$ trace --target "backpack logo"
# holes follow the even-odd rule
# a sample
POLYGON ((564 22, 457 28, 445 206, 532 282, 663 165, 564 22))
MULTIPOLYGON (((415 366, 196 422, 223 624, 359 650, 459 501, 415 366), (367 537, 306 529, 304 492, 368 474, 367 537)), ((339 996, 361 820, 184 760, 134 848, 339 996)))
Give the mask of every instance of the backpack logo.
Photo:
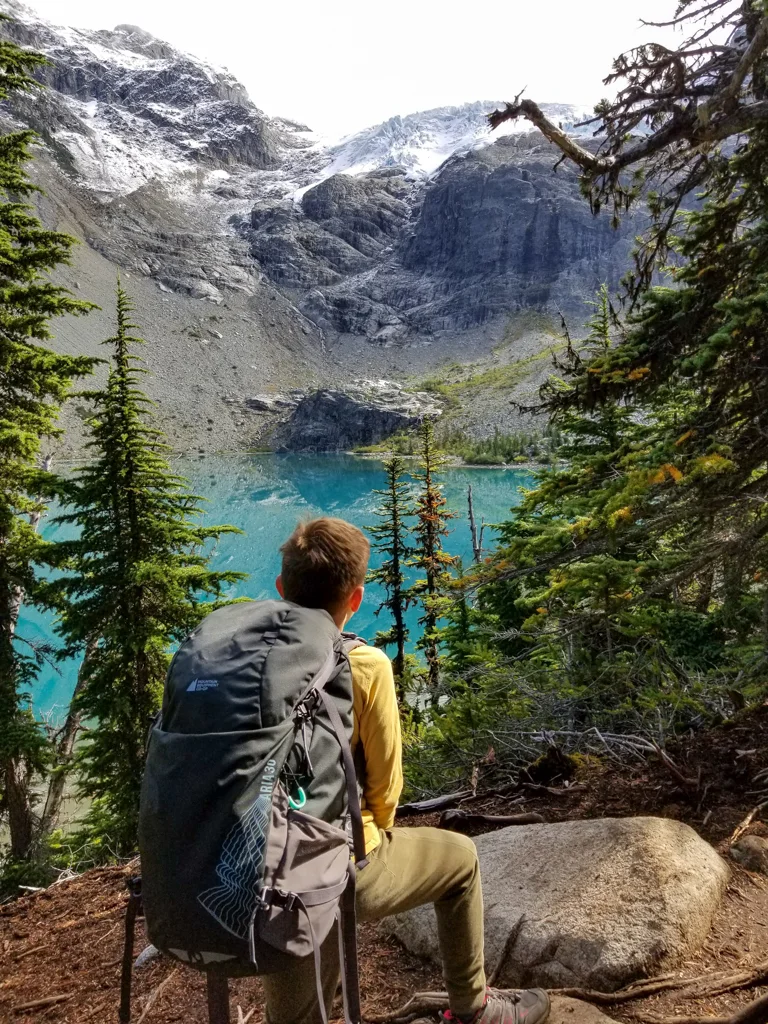
POLYGON ((218 688, 218 680, 212 679, 205 679, 195 678, 186 688, 186 692, 200 692, 218 688))

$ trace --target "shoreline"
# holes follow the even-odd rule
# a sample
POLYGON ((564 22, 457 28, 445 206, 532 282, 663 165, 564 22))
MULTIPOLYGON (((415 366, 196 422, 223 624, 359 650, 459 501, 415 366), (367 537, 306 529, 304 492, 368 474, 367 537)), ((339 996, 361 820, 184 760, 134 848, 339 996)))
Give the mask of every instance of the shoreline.
MULTIPOLYGON (((243 448, 201 452, 194 450, 168 452, 168 461, 171 465, 179 460, 189 460, 200 461, 210 458, 273 456, 299 456, 328 457, 343 455, 365 460, 382 462, 396 454, 395 451, 369 452, 349 450, 305 451, 279 451, 264 449, 247 449, 243 448)), ((453 469, 498 470, 503 471, 518 470, 530 473, 553 467, 552 463, 547 464, 528 461, 521 463, 478 464, 463 462, 459 456, 445 454, 445 468, 453 469)), ((57 466, 75 466, 84 465, 93 460, 69 456, 58 460, 57 466)), ((406 461, 419 461, 419 455, 402 454, 399 457, 406 461)))

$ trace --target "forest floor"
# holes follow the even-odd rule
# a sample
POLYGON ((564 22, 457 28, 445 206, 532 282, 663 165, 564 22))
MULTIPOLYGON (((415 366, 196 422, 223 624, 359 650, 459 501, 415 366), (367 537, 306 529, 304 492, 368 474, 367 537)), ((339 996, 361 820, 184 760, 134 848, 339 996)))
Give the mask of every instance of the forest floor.
MULTIPOLYGON (((41 1020, 53 1024, 107 1024, 117 1020, 126 879, 138 868, 136 864, 98 869, 0 907, 0 1021, 23 1024, 41 1020)), ((676 771, 657 758, 626 766, 612 761, 587 766, 571 794, 550 779, 549 787, 559 794, 529 790, 524 807, 500 797, 473 801, 472 813, 501 814, 536 810, 549 822, 606 816, 655 815, 684 820, 723 853, 727 853, 729 838, 763 797, 752 791, 755 774, 768 767, 768 707, 762 707, 716 729, 689 736, 670 749, 676 771)), ((750 972, 768 959, 768 878, 733 865, 733 878, 707 942, 674 973, 682 979, 725 972, 750 972)), ((360 929, 361 983, 367 1020, 401 1006, 416 991, 442 988, 437 967, 408 953, 379 925, 360 929)), ((134 974, 133 1021, 145 1024, 203 1024, 207 1019, 203 976, 161 957, 134 974)), ((719 996, 697 997, 676 989, 616 1006, 602 1006, 603 1012, 620 1021, 728 1017, 753 999, 768 994, 768 969, 763 987, 749 986, 719 996)), ((262 1021, 261 989, 257 978, 230 982, 233 1023, 253 1010, 251 1024, 262 1021)), ((768 837, 768 827, 757 814, 747 831, 768 837)), ((406 819, 404 825, 437 824, 439 814, 406 819)), ((137 952, 145 945, 141 922, 136 937, 137 952)))

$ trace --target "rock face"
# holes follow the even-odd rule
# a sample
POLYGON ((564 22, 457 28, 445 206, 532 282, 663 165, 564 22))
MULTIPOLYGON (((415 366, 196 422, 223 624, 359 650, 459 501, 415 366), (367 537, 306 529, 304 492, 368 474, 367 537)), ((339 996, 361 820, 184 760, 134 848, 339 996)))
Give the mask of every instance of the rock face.
POLYGON ((362 336, 380 343, 469 329, 516 311, 559 309, 576 313, 604 280, 614 287, 627 268, 633 240, 643 224, 631 216, 615 231, 606 217, 593 217, 580 193, 577 174, 567 167, 553 174, 557 151, 538 132, 511 137, 447 160, 429 183, 415 186, 402 169, 379 170, 354 178, 337 174, 305 193, 300 207, 265 210, 259 205, 240 229, 257 261, 276 283, 304 290, 301 311, 326 330, 362 336))
POLYGON ((300 208, 258 206, 252 211, 249 223, 243 225, 242 232, 250 243, 252 255, 267 271, 272 280, 284 287, 305 288, 340 283, 348 275, 374 269, 384 253, 402 234, 412 212, 408 200, 414 190, 413 184, 406 182, 403 169, 393 168, 358 177, 340 174, 329 177, 305 193, 300 208))
MULTIPOLYGON (((516 932, 500 976, 499 987, 556 987, 581 986, 610 992, 640 977, 670 969, 705 939, 730 874, 724 861, 688 826, 669 819, 629 818, 571 822, 509 828, 477 838, 485 901, 486 964, 491 969, 498 963, 511 932, 516 932)), ((393 932, 410 950, 422 955, 437 957, 436 923, 432 906, 392 918, 393 932)))
POLYGON ((441 414, 441 408, 428 393, 420 392, 407 392, 399 385, 391 382, 361 380, 344 390, 321 389, 307 396, 300 402, 287 424, 278 433, 275 440, 277 448, 296 451, 326 451, 343 450, 359 445, 373 444, 399 431, 416 425, 426 417, 435 417, 441 414))

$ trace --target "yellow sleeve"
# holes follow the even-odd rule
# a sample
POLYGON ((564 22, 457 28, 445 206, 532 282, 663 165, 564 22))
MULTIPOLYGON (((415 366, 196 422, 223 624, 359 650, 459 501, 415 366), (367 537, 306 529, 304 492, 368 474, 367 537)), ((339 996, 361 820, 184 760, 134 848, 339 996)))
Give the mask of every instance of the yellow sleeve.
POLYGON ((389 829, 394 825, 395 813, 403 787, 402 763, 402 743, 399 711, 391 662, 384 652, 376 648, 367 646, 354 649, 350 655, 354 684, 356 731, 365 755, 366 775, 364 789, 364 803, 378 829, 389 829))

